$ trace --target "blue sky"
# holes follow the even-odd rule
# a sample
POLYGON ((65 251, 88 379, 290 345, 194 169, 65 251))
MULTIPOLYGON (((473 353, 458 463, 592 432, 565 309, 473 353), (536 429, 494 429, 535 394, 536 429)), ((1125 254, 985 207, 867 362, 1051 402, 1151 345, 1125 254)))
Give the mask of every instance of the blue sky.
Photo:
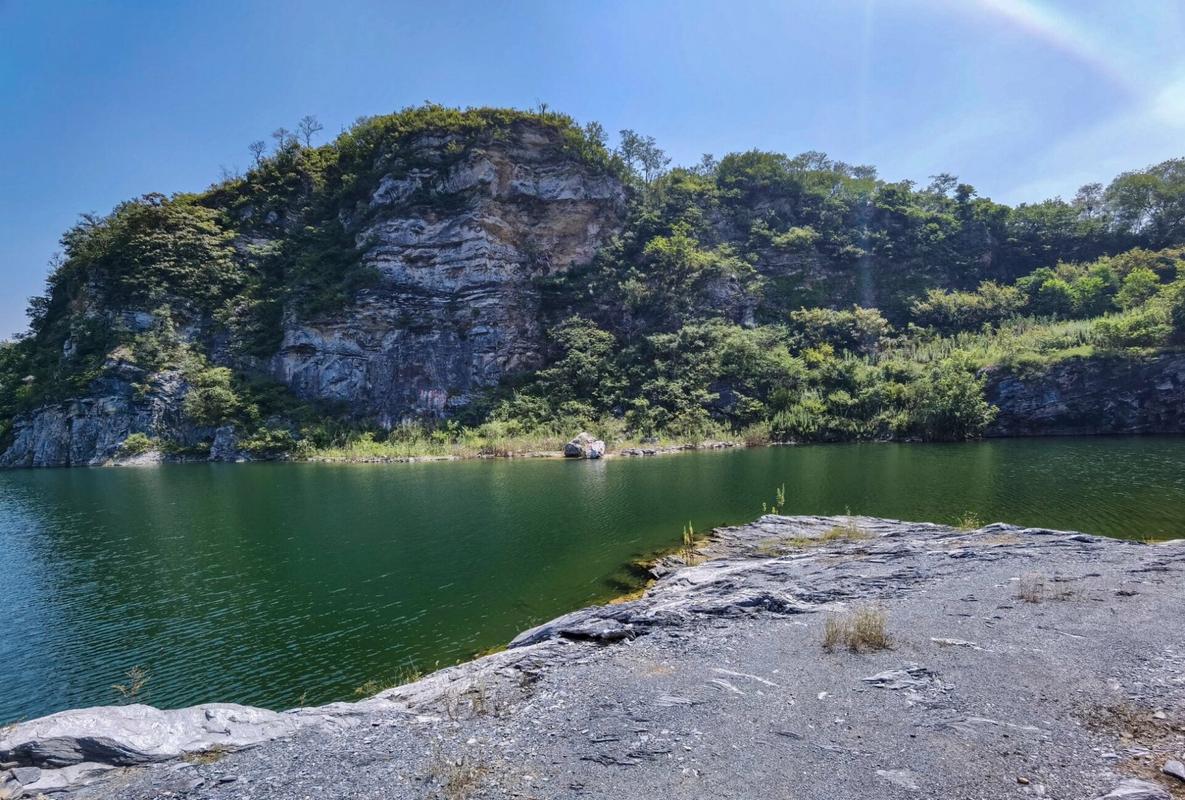
POLYGON ((655 136, 679 164, 752 147, 795 153, 814 148, 846 161, 876 165, 884 177, 920 180, 944 170, 1009 203, 1072 194, 1079 185, 1185 153, 1185 4, 1178 0, 728 0, 627 0, 603 2, 369 2, 362 0, 260 2, 0 1, 0 336, 24 328, 25 298, 39 291, 59 236, 84 211, 106 212, 119 201, 139 194, 203 189, 226 168, 246 166, 248 143, 311 112, 334 134, 360 115, 384 113, 429 99, 444 104, 533 106, 542 101, 583 121, 600 120, 610 132, 627 127, 655 136))

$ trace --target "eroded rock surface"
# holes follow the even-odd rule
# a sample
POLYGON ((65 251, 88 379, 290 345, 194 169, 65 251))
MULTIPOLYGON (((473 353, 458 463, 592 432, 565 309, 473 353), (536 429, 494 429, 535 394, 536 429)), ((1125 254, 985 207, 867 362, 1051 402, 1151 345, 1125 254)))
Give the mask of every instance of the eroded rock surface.
POLYGON ((380 284, 362 293, 356 304, 322 320, 286 320, 282 346, 273 363, 276 375, 301 396, 345 402, 353 414, 374 416, 391 425, 406 415, 439 415, 468 403, 474 390, 495 384, 505 374, 541 366, 544 341, 536 280, 590 262, 600 245, 619 227, 626 192, 620 182, 565 153, 556 131, 519 125, 508 139, 475 149, 455 164, 442 159, 450 141, 428 136, 420 144, 423 160, 415 168, 386 175, 372 195, 365 225, 357 237, 364 261, 380 271, 380 284), (422 193, 448 198, 452 213, 441 213, 439 200, 429 206, 422 203, 422 193))
MULTIPOLYGON (((639 599, 575 612, 521 634, 506 651, 442 671, 364 701, 277 714, 296 730, 222 757, 111 769, 98 782, 71 790, 78 798, 354 798, 787 797, 851 799, 935 797, 988 800, 1010 797, 1171 797, 1177 779, 1160 772, 1161 765, 1185 752, 1185 648, 1174 632, 1185 611, 1185 542, 1150 545, 1065 532, 992 525, 976 531, 875 519, 767 516, 748 526, 720 529, 693 554, 693 567, 669 557, 655 570, 663 576, 639 599), (826 622, 869 607, 881 611, 891 647, 879 650, 824 649, 826 622)), ((33 721, 6 733, 0 761, 8 760, 44 721, 33 721)), ((25 757, 23 763, 50 774, 46 758, 25 757)))
POLYGON ((989 380, 987 399, 1001 410, 989 432, 991 436, 1178 433, 1185 432, 1185 354, 1169 353, 1146 357, 1096 357, 1071 359, 1053 365, 1034 374, 996 374, 989 380))

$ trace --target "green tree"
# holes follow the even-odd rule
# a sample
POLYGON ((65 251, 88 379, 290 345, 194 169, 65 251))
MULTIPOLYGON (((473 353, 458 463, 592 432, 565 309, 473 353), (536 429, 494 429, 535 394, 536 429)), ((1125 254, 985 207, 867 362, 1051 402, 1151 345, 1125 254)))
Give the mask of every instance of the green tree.
POLYGON ((1140 266, 1134 269, 1123 278, 1120 289, 1115 298, 1117 303, 1121 308, 1130 309, 1142 304, 1154 296, 1160 287, 1160 282, 1155 272, 1148 268, 1140 266))
POLYGON ((242 409, 242 404, 232 385, 232 372, 224 367, 216 367, 203 370, 190 378, 190 389, 184 398, 184 412, 197 425, 213 427, 223 424, 236 415, 242 409))

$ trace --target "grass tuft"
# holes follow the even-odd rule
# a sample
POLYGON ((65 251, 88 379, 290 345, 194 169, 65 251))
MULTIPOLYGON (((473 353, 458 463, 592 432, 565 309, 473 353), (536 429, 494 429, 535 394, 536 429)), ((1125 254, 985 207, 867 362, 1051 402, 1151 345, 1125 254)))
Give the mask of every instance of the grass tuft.
POLYGON ((843 647, 854 653, 885 650, 891 648, 891 638, 887 631, 887 613, 878 607, 865 606, 843 615, 829 615, 825 622, 822 647, 829 653, 843 647))
POLYGON ((423 671, 412 665, 408 665, 386 679, 370 679, 354 689, 355 696, 367 698, 389 689, 415 682, 424 676, 423 671))
POLYGON ((449 758, 438 752, 427 766, 427 779, 437 790, 432 796, 447 800, 468 800, 476 795, 484 778, 489 771, 488 767, 464 755, 458 759, 449 758))

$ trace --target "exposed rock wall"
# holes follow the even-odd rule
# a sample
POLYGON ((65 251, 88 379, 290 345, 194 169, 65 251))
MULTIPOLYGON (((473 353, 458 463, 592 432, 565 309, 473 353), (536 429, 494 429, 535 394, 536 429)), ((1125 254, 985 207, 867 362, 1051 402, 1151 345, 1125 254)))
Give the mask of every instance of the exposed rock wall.
POLYGON ((494 384, 505 374, 540 366, 543 344, 536 279, 590 261, 601 244, 619 226, 626 196, 619 181, 576 160, 559 148, 558 133, 523 126, 507 140, 474 149, 454 163, 431 164, 449 145, 447 138, 427 137, 417 144, 424 157, 417 168, 384 176, 371 196, 357 240, 366 261, 381 273, 379 285, 363 292, 355 305, 318 321, 287 318, 281 349, 272 362, 275 373, 300 396, 346 402, 351 411, 393 426, 405 415, 440 415, 469 401, 474 390, 494 384), (432 205, 417 202, 425 193, 437 199, 432 205))
POLYGON ((1185 433, 1185 353, 1168 353, 1145 358, 1099 357, 1065 360, 1033 376, 996 372, 990 377, 987 390, 988 400, 1000 409, 998 417, 988 433, 992 436, 1185 433))
POLYGON ((130 434, 139 433, 155 438, 167 432, 172 441, 196 443, 204 432, 189 424, 182 413, 182 401, 188 386, 177 372, 164 372, 151 377, 144 392, 138 391, 131 377, 106 378, 96 382, 90 396, 44 407, 33 413, 14 420, 13 441, 10 447, 0 454, 0 467, 45 467, 97 465, 106 463, 117 456, 121 444, 130 434))

